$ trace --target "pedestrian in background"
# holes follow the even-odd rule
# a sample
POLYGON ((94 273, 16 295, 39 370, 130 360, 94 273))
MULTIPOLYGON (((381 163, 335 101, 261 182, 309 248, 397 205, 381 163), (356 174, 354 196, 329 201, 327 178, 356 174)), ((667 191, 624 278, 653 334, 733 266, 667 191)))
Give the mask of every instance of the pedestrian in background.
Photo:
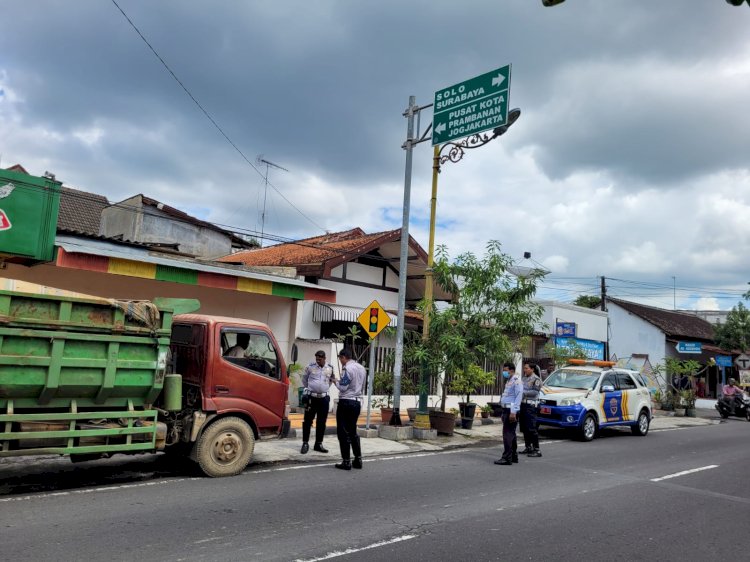
POLYGON ((525 449, 520 452, 530 457, 541 457, 542 455, 539 446, 539 439, 537 427, 537 416, 538 398, 542 383, 539 373, 539 368, 536 364, 525 362, 522 369, 523 373, 521 380, 523 385, 523 395, 520 413, 520 420, 521 430, 524 436, 525 449))
POLYGON ((511 363, 507 363, 504 368, 510 374, 501 398, 501 403, 503 410, 502 416, 503 426, 503 452, 502 457, 493 463, 500 465, 511 465, 518 462, 517 443, 516 428, 517 430, 517 418, 523 396, 523 384, 515 370, 515 366, 511 363))
POLYGON ((363 366, 352 358, 352 351, 348 348, 343 348, 339 354, 339 360, 342 366, 341 380, 333 382, 340 392, 336 415, 337 431, 342 461, 334 466, 343 470, 362 469, 362 465, 360 439, 357 433, 357 421, 360 413, 362 392, 366 377, 366 372, 363 366), (353 463, 351 459, 351 452, 354 456, 353 463))
POLYGON ((309 449, 309 439, 313 420, 316 419, 316 430, 314 450, 323 453, 329 453, 323 446, 323 442, 330 403, 329 389, 333 379, 333 367, 326 362, 326 353, 322 350, 315 352, 315 360, 306 367, 302 378, 303 392, 307 399, 307 403, 305 407, 303 423, 303 442, 300 454, 306 454, 309 449))

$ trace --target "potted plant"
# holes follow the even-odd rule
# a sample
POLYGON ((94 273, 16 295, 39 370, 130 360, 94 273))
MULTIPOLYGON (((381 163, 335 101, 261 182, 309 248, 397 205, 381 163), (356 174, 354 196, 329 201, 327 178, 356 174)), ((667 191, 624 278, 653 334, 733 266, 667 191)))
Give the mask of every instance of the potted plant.
POLYGON ((455 408, 449 408, 449 413, 453 415, 454 419, 454 426, 456 427, 460 427, 462 418, 460 415, 460 410, 455 408))
POLYGON ((696 394, 694 390, 690 389, 680 391, 681 402, 685 405, 685 417, 696 417, 697 414, 695 406, 696 402, 696 394))
POLYGON ((654 405, 654 409, 662 409, 663 395, 661 391, 662 390, 656 389, 652 396, 652 400, 654 405))
POLYGON ((488 419, 493 410, 491 405, 488 403, 481 408, 481 418, 486 419, 488 419))
MULTIPOLYGON (((471 363, 467 368, 454 372, 450 385, 450 390, 467 398, 461 413, 462 418, 474 419, 476 408, 476 403, 470 401, 470 395, 483 386, 494 383, 494 373, 485 371, 479 366, 471 363)), ((458 407, 461 408, 461 402, 458 407)))
POLYGON ((429 414, 431 427, 441 434, 453 435, 455 427, 456 417, 455 413, 451 411, 446 412, 436 409, 435 410, 431 410, 429 414))
MULTIPOLYGON (((392 401, 394 389, 393 380, 393 373, 385 371, 379 371, 374 374, 373 389, 385 395, 384 397, 375 399, 372 404, 376 407, 380 407, 382 423, 386 424, 390 423, 391 417, 393 412, 392 401)), ((414 385, 410 378, 401 378, 401 390, 402 394, 413 394, 414 385)))

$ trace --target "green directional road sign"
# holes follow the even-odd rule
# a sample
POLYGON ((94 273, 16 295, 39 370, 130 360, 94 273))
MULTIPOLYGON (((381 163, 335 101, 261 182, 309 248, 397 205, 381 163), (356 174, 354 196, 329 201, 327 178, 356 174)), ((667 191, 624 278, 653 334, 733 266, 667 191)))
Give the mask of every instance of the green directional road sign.
POLYGON ((508 116, 508 99, 512 66, 508 65, 435 92, 432 138, 432 146, 506 125, 508 116))

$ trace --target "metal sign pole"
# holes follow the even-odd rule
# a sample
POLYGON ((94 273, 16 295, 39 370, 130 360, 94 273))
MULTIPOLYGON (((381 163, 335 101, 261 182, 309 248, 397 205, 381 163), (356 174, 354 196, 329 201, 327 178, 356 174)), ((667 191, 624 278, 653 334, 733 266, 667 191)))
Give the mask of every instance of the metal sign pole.
POLYGON ((367 403, 366 424, 365 429, 370 430, 370 421, 371 405, 372 391, 374 382, 375 360, 375 346, 378 336, 370 342, 370 349, 368 370, 369 370, 368 376, 367 395, 367 403))
POLYGON ((401 234, 399 280, 399 295, 398 300, 396 345, 394 371, 394 391, 393 395, 394 403, 393 413, 389 425, 401 426, 400 410, 401 375, 403 356, 404 318, 405 308, 409 242, 409 221, 413 147, 415 143, 414 134, 414 116, 419 110, 416 104, 416 96, 410 96, 408 110, 404 113, 408 120, 407 129, 407 137, 404 147, 406 151, 406 158, 404 188, 403 214, 401 234))

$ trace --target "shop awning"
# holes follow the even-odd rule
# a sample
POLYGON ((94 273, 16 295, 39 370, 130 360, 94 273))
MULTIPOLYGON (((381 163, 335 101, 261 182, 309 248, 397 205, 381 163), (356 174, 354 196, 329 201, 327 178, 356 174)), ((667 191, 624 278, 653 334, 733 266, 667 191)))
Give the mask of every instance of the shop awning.
MULTIPOLYGON (((315 301, 313 311, 313 322, 324 322, 339 321, 357 323, 358 318, 365 308, 360 308, 335 304, 326 303, 315 301)), ((396 314, 388 311, 391 320, 388 325, 392 327, 397 326, 397 321, 396 314)))

